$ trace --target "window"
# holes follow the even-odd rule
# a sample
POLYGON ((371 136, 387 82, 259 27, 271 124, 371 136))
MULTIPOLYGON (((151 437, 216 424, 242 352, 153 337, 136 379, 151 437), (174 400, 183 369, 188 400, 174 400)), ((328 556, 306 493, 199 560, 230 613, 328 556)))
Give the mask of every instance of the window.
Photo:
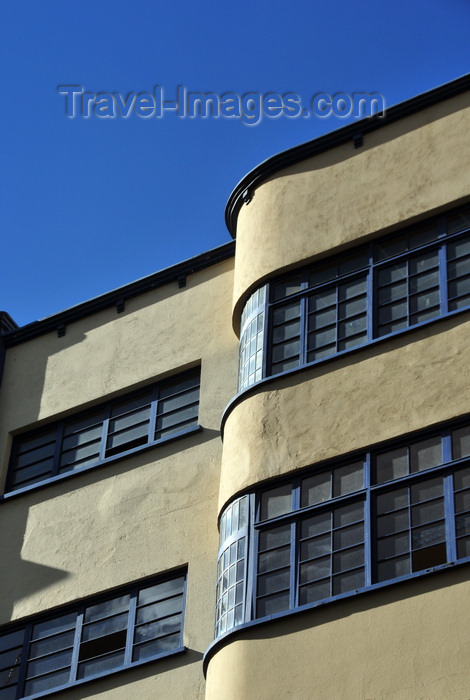
POLYGON ((158 658, 183 649, 182 635, 185 587, 185 575, 181 573, 171 578, 159 579, 91 601, 31 621, 24 625, 0 630, 0 700, 14 700, 65 687, 80 681, 132 666, 138 663, 158 658))
POLYGON ((365 344, 371 341, 470 306, 470 207, 430 220, 425 223, 354 249, 264 285, 250 297, 243 311, 240 341, 239 389, 243 389, 265 377, 309 364, 365 344))
POLYGON ((198 370, 166 380, 128 396, 112 401, 74 417, 66 419, 40 430, 19 436, 14 439, 6 491, 14 491, 87 467, 96 466, 120 455, 126 454, 138 448, 156 444, 168 439, 176 437, 198 428, 198 418, 200 375, 198 370))
POLYGON ((470 558, 470 421, 369 451, 300 473, 295 477, 242 497, 228 506, 221 518, 221 543, 219 554, 216 636, 244 622, 351 594, 470 558))

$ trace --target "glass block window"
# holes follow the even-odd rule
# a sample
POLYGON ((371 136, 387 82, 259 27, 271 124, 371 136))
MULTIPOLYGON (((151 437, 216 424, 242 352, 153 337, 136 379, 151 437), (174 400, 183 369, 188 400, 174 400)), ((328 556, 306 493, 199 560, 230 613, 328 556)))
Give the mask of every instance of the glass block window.
POLYGON ((6 491, 15 491, 86 467, 97 466, 117 456, 126 454, 140 447, 149 446, 198 428, 200 374, 199 369, 156 384, 146 389, 108 403, 74 417, 68 418, 44 429, 15 437, 13 445, 6 491))
POLYGON ((310 364, 366 344, 372 341, 435 319, 470 306, 470 207, 431 219, 419 225, 393 234, 327 259, 282 278, 274 279, 255 292, 248 300, 242 315, 240 354, 240 390, 263 378, 310 364))
POLYGON ((470 559, 470 421, 463 421, 441 429, 390 442, 386 447, 374 448, 347 458, 300 471, 293 477, 271 483, 244 497, 243 522, 233 515, 232 508, 239 508, 239 500, 226 509, 222 518, 222 544, 219 561, 218 615, 227 616, 235 603, 238 607, 235 622, 216 627, 216 636, 241 623, 285 613, 303 606, 313 606, 444 567, 470 559), (239 593, 236 599, 234 594, 223 603, 223 593, 236 586, 239 593), (235 568, 239 561, 237 545, 242 540, 243 564, 235 568))
POLYGON ((185 583, 185 574, 179 574, 170 578, 160 579, 74 606, 14 628, 0 630, 0 700, 12 700, 67 687, 85 679, 96 677, 134 665, 145 660, 155 659, 183 649, 182 637, 185 583))

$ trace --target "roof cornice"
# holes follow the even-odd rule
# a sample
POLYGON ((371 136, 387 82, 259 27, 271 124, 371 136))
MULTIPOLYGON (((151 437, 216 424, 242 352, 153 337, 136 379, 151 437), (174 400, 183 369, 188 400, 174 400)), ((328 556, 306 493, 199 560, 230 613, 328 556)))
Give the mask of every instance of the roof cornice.
POLYGON ((245 201, 249 202, 255 189, 271 175, 296 163, 388 125, 398 120, 466 91, 470 89, 470 73, 462 77, 386 109, 384 113, 360 120, 315 139, 281 152, 265 160, 244 176, 232 192, 228 200, 225 211, 225 219, 227 227, 232 237, 236 238, 236 227, 239 210, 245 201))
POLYGON ((186 283, 186 277, 191 274, 233 257, 235 250, 235 244, 233 240, 228 243, 172 266, 67 309, 56 314, 20 327, 7 315, 14 325, 4 332, 3 339, 5 347, 10 347, 52 331, 57 331, 59 335, 63 335, 67 325, 89 315, 110 307, 116 307, 117 311, 122 311, 127 300, 177 280, 179 287, 184 287, 186 283))

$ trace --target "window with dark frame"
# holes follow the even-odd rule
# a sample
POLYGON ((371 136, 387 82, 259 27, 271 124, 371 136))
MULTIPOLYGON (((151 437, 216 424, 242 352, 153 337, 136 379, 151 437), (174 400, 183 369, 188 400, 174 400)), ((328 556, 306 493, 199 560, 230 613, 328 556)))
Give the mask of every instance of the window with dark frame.
POLYGON ((240 344, 239 390, 244 389, 265 377, 271 376, 325 359, 378 339, 470 306, 470 207, 431 219, 419 225, 377 240, 269 282, 255 292, 248 300, 243 311, 240 344))
POLYGON ((48 616, 44 615, 21 626, 16 625, 0 630, 0 700, 15 700, 63 688, 93 677, 97 677, 183 650, 182 635, 186 576, 181 572, 171 577, 160 578, 127 588, 93 601, 87 601, 48 616))
POLYGON ((219 556, 219 580, 216 636, 246 622, 359 592, 470 558, 470 423, 460 423, 442 430, 395 442, 384 448, 371 450, 297 475, 293 478, 241 497, 246 520, 241 531, 227 530, 225 517, 238 501, 231 503, 221 516, 221 546, 219 556), (233 580, 239 593, 237 614, 231 613, 229 573, 224 579, 225 560, 230 563, 230 547, 236 552, 237 541, 243 539, 245 579, 233 580))
POLYGON ((40 430, 16 436, 13 443, 6 491, 15 491, 85 467, 97 466, 111 459, 139 448, 160 443, 198 428, 198 417, 200 382, 200 368, 165 380, 127 396, 113 400, 76 416, 62 420, 40 430))

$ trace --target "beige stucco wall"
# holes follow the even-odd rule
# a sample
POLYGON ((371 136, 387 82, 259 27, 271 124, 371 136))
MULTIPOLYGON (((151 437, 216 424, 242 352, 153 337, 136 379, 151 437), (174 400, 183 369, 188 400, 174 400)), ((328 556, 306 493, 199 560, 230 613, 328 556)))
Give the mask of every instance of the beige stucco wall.
POLYGON ((199 418, 203 431, 52 485, 7 500, 0 504, 0 549, 5 566, 1 570, 0 625, 149 576, 189 565, 184 641, 190 652, 172 660, 157 663, 131 673, 138 687, 113 677, 74 691, 71 697, 141 698, 204 697, 201 656, 213 638, 216 563, 218 536, 216 525, 221 449, 220 414, 236 388, 237 340, 230 326, 233 259, 188 276, 186 288, 179 289, 176 282, 128 301, 122 315, 111 308, 70 325, 61 339, 54 332, 8 349, 0 399, 0 428, 3 475, 7 467, 10 433, 76 411, 201 362, 201 396, 199 418))
POLYGON ((467 93, 365 135, 363 147, 355 149, 352 141, 282 170, 255 189, 252 201, 241 207, 237 222, 237 244, 234 291, 234 327, 238 328, 240 308, 248 293, 259 281, 276 272, 382 231, 389 230, 470 196, 470 138, 470 110, 467 93))
POLYGON ((266 479, 361 448, 468 413, 470 409, 470 322, 468 312, 453 319, 443 320, 426 328, 407 331, 399 338, 385 340, 351 354, 301 371, 290 377, 277 378, 248 393, 228 414, 224 431, 224 443, 219 504, 220 508, 236 493, 266 479))
POLYGON ((206 700, 398 700, 468 700, 470 684, 470 635, 466 613, 470 591, 467 568, 438 575, 364 596, 354 598, 275 623, 257 626, 251 630, 236 634, 211 659, 208 666, 206 700))

